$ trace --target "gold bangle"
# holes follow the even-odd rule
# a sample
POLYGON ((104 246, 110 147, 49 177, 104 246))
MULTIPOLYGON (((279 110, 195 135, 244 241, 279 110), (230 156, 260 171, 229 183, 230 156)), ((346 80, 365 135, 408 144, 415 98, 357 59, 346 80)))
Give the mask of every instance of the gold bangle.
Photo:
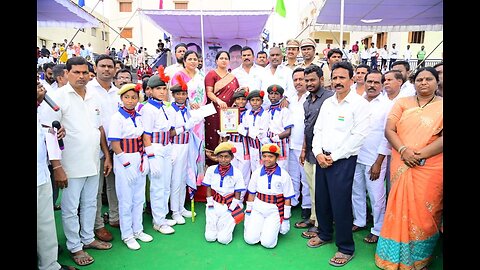
POLYGON ((401 146, 398 150, 398 151, 401 155, 407 148, 407 147, 403 145, 404 146, 401 146))
POLYGON ((63 166, 61 165, 55 167, 54 166, 52 170, 55 170, 63 166))

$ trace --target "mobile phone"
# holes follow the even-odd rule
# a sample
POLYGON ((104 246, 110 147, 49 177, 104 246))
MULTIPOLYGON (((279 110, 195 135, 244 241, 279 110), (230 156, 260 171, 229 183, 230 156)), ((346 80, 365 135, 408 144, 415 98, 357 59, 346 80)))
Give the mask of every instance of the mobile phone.
POLYGON ((426 159, 424 158, 422 159, 420 159, 419 162, 419 166, 424 166, 426 161, 426 159))

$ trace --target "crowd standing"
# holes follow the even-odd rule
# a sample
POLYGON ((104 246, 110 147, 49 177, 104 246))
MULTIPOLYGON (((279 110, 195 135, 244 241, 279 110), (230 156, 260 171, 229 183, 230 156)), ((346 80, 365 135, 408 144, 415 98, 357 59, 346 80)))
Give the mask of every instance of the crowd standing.
MULTIPOLYGON (((39 65, 44 71, 44 78, 38 83, 61 108, 56 112, 47 106, 39 94, 37 105, 39 122, 48 129, 58 120, 62 127, 58 132, 65 142, 65 148, 44 158, 45 149, 37 149, 38 162, 42 164, 42 174, 37 170, 39 192, 47 192, 42 202, 54 208, 56 198, 45 187, 62 188, 61 215, 68 248, 74 262, 81 266, 93 263, 95 259, 85 251, 90 248, 105 250, 112 248, 112 235, 104 226, 105 222, 120 229, 121 237, 127 248, 134 250, 141 248, 137 240, 148 243, 156 237, 143 232, 143 212, 151 213, 154 230, 167 235, 175 232, 174 226, 183 224, 196 213, 185 208, 185 197, 192 198, 196 189, 203 185, 206 189, 205 239, 227 245, 232 241, 236 224, 245 221, 243 239, 250 245, 258 243, 267 248, 275 248, 279 234, 289 233, 292 207, 301 207, 301 220, 294 223, 294 227, 302 229, 307 247, 316 248, 335 241, 338 250, 328 262, 335 266, 344 266, 356 256, 353 234, 368 227, 367 196, 370 201, 374 224, 364 242, 377 245, 374 261, 382 269, 424 268, 429 264, 440 232, 443 204, 443 132, 443 64, 427 68, 422 60, 411 77, 409 45, 401 58, 395 44, 378 50, 374 44, 355 43, 347 56, 345 47, 323 49, 324 61, 317 60, 315 40, 308 38, 302 40, 289 39, 284 45, 256 53, 248 45, 239 49, 239 66, 229 71, 232 51, 219 51, 216 56, 216 68, 203 75, 199 61, 200 55, 181 42, 175 46, 175 64, 152 71, 138 55, 147 49, 123 46, 118 52, 99 55, 93 63, 93 77, 89 71, 89 50, 70 43, 66 50, 67 59, 62 59, 62 47, 52 49, 52 56, 43 49, 39 65), (237 108, 240 114, 236 132, 224 132, 221 127, 220 113, 227 108, 237 108), (103 185, 106 185, 109 212, 105 221, 101 214, 103 185), (203 116, 202 107, 212 102, 216 113, 203 116), (129 66, 138 69, 139 84, 134 84, 129 66), (50 185, 44 186, 49 176, 48 172, 53 175, 50 185), (296 61, 301 52, 302 61, 296 61)), ((52 213, 38 210, 39 219, 51 221, 52 213)), ((53 241, 47 248, 54 263, 53 241)), ((424 46, 416 57, 425 61, 424 46)), ((45 264, 39 256, 39 266, 45 264)))

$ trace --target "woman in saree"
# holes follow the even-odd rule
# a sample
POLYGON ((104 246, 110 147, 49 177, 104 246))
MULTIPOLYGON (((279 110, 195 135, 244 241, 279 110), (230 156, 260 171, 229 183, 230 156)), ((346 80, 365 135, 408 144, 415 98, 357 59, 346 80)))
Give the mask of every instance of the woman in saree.
MULTIPOLYGON (((190 50, 185 52, 183 64, 184 68, 176 73, 171 80, 171 86, 179 84, 177 74, 181 77, 188 87, 187 93, 188 97, 186 103, 192 110, 198 109, 201 106, 205 105, 207 101, 205 89, 204 77, 197 68, 198 64, 198 53, 190 50)), ((200 185, 203 179, 205 171, 205 125, 203 120, 192 128, 194 138, 193 139, 193 146, 189 151, 189 155, 195 152, 194 156, 190 158, 188 163, 191 165, 187 170, 188 178, 194 177, 197 185, 200 185), (196 170, 191 169, 192 166, 196 166, 196 170)))
POLYGON ((205 78, 205 86, 209 103, 213 102, 217 113, 209 116, 205 118, 206 136, 205 135, 206 149, 206 156, 209 158, 205 161, 207 165, 212 165, 217 163, 214 155, 213 154, 214 149, 218 146, 220 138, 217 132, 220 128, 220 110, 225 109, 233 105, 232 97, 235 90, 239 88, 239 84, 236 77, 227 71, 231 57, 227 51, 219 51, 216 55, 215 60, 217 67, 214 69, 208 72, 205 78))
POLYGON ((435 95, 439 81, 438 72, 432 67, 418 69, 414 76, 415 96, 398 99, 388 116, 385 131, 386 138, 392 146, 391 170, 391 180, 392 186, 389 196, 384 221, 377 246, 375 257, 375 264, 382 269, 425 269, 432 259, 432 254, 438 239, 443 207, 443 98, 435 95))

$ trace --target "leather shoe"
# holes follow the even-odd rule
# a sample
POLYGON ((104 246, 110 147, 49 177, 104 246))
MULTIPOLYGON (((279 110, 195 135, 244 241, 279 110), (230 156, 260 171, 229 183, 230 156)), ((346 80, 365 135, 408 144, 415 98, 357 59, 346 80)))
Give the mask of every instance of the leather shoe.
POLYGON ((94 233, 97 238, 103 241, 110 242, 108 241, 112 241, 113 237, 111 233, 104 227, 94 230, 94 233))

